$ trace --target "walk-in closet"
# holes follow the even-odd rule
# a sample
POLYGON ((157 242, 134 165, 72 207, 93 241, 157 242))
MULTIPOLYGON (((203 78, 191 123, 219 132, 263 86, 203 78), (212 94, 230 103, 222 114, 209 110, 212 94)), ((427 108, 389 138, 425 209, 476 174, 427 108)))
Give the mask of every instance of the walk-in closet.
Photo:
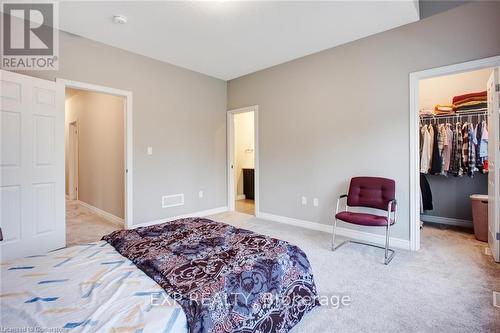
POLYGON ((475 71, 421 80, 419 86, 420 122, 419 132, 420 170, 420 217, 423 228, 429 227, 447 229, 451 232, 474 233, 477 240, 488 242, 488 176, 490 169, 490 162, 488 154, 489 135, 488 120, 488 106, 487 83, 494 69, 483 69, 475 71))

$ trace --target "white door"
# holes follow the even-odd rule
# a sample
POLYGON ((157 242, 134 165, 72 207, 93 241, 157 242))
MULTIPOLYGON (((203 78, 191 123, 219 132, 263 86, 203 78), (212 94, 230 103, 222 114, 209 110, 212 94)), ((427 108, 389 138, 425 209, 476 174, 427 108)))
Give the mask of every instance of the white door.
POLYGON ((3 261, 15 258, 44 252, 65 246, 64 151, 64 111, 56 107, 64 97, 62 93, 57 91, 55 82, 48 81, 0 70, 0 145, 1 149, 0 160, 0 202, 1 206, 0 223, 4 237, 0 244, 0 260, 3 261))
POLYGON ((500 172, 500 117, 499 112, 500 108, 499 101, 499 69, 495 68, 487 84, 488 102, 488 130, 489 134, 488 155, 489 163, 488 186, 489 205, 488 206, 488 242, 496 262, 500 262, 500 172))

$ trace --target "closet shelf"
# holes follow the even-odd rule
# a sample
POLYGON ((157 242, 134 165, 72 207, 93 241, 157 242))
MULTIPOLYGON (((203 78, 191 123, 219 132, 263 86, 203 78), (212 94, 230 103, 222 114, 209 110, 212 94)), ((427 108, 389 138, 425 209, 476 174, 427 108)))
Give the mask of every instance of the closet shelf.
POLYGON ((485 111, 471 111, 464 113, 458 113, 450 115, 420 115, 420 119, 435 119, 456 118, 462 118, 472 116, 486 116, 488 115, 488 111, 484 110, 485 111))

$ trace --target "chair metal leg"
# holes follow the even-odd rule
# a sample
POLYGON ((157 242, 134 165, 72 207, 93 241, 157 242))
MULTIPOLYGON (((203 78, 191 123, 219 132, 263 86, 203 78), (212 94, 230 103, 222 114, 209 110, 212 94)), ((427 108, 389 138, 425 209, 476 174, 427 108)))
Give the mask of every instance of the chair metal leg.
POLYGON ((335 251, 336 250, 335 246, 335 242, 336 228, 337 220, 335 217, 334 221, 335 219, 333 227, 332 246, 332 251, 335 251))
POLYGON ((390 222, 389 220, 386 230, 385 249, 384 264, 387 265, 388 265, 393 258, 395 253, 394 250, 389 249, 390 227, 390 222), (390 254, 389 256, 389 252, 391 252, 390 254))
POLYGON ((389 230, 390 226, 386 226, 386 231, 385 246, 382 246, 366 242, 363 242, 355 240, 351 240, 349 239, 344 241, 336 246, 335 245, 336 227, 337 219, 335 219, 333 230, 332 247, 332 251, 336 251, 339 248, 346 244, 351 243, 365 245, 385 250, 384 260, 384 264, 387 265, 391 262, 395 254, 394 250, 389 248, 389 237, 390 235, 389 230))

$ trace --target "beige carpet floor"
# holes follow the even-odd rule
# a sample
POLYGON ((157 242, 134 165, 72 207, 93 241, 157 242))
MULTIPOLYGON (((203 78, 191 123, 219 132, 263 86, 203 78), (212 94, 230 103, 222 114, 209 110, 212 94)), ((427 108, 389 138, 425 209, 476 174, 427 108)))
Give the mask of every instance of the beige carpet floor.
POLYGON ((317 308, 305 317, 292 333, 341 332, 500 332, 500 309, 493 306, 492 290, 500 291, 500 264, 495 264, 491 257, 484 254, 485 243, 476 241, 473 235, 467 232, 451 230, 427 225, 423 229, 421 250, 417 252, 398 250, 394 259, 388 266, 382 264, 382 250, 355 244, 349 244, 335 252, 330 251, 331 235, 324 233, 264 220, 242 213, 220 213, 210 218, 291 242, 301 247, 308 255, 320 295, 332 296, 350 296, 352 301, 350 305, 337 308, 333 306, 317 308))
POLYGON ((105 235, 115 230, 120 229, 120 227, 99 216, 91 211, 91 210, 81 205, 76 201, 66 200, 66 234, 67 246, 69 246, 77 244, 88 243, 100 240, 105 235))

